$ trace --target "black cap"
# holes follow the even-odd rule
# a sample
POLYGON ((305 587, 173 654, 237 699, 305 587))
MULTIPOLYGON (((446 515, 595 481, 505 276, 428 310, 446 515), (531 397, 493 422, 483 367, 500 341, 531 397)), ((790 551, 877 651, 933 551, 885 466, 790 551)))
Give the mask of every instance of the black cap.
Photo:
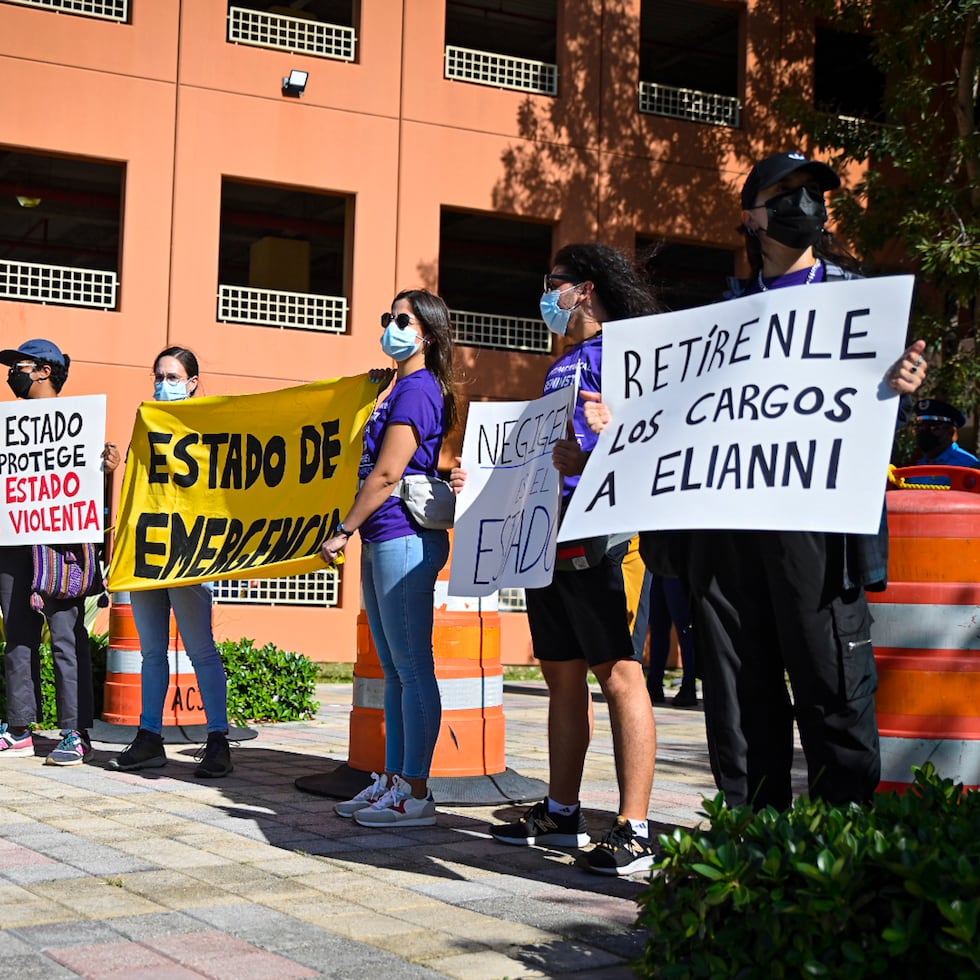
POLYGON ((966 417, 962 412, 950 404, 941 399, 920 399, 914 406, 915 421, 943 421, 951 423, 958 429, 966 424, 966 417))
POLYGON ((0 364, 12 365, 24 359, 39 359, 50 362, 65 365, 65 357, 60 348, 51 341, 39 338, 27 341, 16 350, 8 349, 0 351, 0 364))
POLYGON ((790 174, 800 170, 806 170, 814 175, 823 191, 833 190, 840 187, 841 181, 837 173, 828 165, 818 161, 811 161, 802 153, 795 151, 779 154, 769 157, 755 164, 744 183, 741 193, 741 204, 744 209, 752 209, 759 190, 774 185, 790 174))

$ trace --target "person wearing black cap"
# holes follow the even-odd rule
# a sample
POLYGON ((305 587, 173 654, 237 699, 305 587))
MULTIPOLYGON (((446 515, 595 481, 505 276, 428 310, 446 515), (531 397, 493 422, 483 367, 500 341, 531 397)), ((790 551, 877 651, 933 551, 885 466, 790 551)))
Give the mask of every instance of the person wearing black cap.
MULTIPOLYGON (((877 683, 865 589, 882 589, 887 576, 887 527, 883 508, 880 534, 865 536, 807 532, 700 530, 663 535, 641 533, 641 553, 650 568, 671 569, 686 582, 691 597, 710 757, 716 782, 729 804, 784 809, 792 802, 793 721, 795 716, 808 768, 810 796, 836 804, 870 801, 880 779, 880 757, 874 698, 877 683), (792 702, 784 679, 788 673, 793 691, 792 702)), ((742 225, 752 275, 746 280, 731 280, 729 298, 779 288, 860 277, 856 260, 834 244, 828 230, 824 192, 840 187, 840 177, 827 165, 790 151, 767 158, 754 165, 741 191, 742 225)), ((903 396, 916 391, 926 372, 924 341, 915 341, 887 373, 888 383, 903 396)), ((596 406, 593 418, 602 425, 603 412, 596 406)))
POLYGON ((915 404, 912 426, 917 446, 923 455, 915 465, 955 466, 973 468, 980 468, 980 461, 976 456, 961 448, 957 441, 957 430, 966 424, 966 418, 961 411, 943 400, 933 398, 920 400, 915 404))
MULTIPOLYGON (((62 740, 45 759, 50 765, 79 765, 92 751, 87 730, 93 722, 93 685, 89 638, 84 619, 85 600, 43 598, 43 615, 31 606, 34 565, 32 545, 0 546, 0 604, 6 636, 5 664, 7 719, 0 723, 0 758, 35 754, 30 726, 38 720, 40 684, 38 654, 43 623, 46 618, 51 636, 58 719, 62 740)), ((7 384, 18 399, 37 399, 57 397, 68 377, 70 358, 48 339, 32 339, 15 349, 0 350, 0 362, 9 366, 7 384)))

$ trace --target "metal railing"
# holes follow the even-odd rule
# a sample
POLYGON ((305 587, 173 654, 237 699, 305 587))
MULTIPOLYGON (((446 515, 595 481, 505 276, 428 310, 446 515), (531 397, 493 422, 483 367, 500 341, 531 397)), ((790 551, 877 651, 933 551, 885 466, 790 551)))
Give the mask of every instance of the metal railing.
POLYGON ((2 0, 8 3, 47 9, 54 12, 75 14, 95 18, 127 23, 129 19, 129 0, 2 0))
POLYGON ((496 87, 549 95, 557 95, 557 65, 478 50, 447 45, 445 49, 445 78, 453 80, 466 81, 496 87))
POLYGON ((738 127, 740 120, 740 101, 735 97, 664 85, 657 83, 641 81, 639 85, 639 108, 641 112, 720 126, 738 127))
POLYGON ((544 323, 537 319, 520 318, 466 311, 450 310, 454 331, 455 342, 464 345, 538 353, 552 353, 552 337, 544 323))
POLYGON ((336 607, 339 602, 339 576, 334 569, 325 569, 301 575, 272 579, 247 579, 221 580, 214 582, 213 598, 216 603, 262 605, 300 605, 326 607, 336 607))
POLYGON ((356 35, 353 28, 325 23, 276 13, 263 12, 235 6, 228 6, 228 42, 248 45, 345 61, 354 61, 356 52, 356 35))
POLYGON ((218 284, 218 321, 339 333, 344 333, 347 325, 348 303, 347 298, 308 293, 304 293, 218 284))
POLYGON ((117 303, 118 283, 118 273, 92 269, 0 260, 0 299, 23 300, 48 304, 81 306, 102 309, 114 309, 117 303))

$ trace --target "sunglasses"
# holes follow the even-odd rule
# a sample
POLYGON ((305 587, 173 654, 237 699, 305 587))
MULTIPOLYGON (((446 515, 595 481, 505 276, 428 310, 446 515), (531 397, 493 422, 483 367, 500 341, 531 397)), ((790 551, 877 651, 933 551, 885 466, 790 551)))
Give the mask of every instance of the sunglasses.
POLYGON ((561 284, 566 283, 574 283, 577 285, 581 284, 575 281, 575 276, 563 274, 545 274, 543 282, 545 292, 550 292, 560 288, 561 284))
POLYGON ((386 328, 393 320, 398 326, 403 329, 407 328, 411 322, 415 321, 416 318, 406 313, 400 313, 396 315, 386 312, 381 315, 381 327, 386 328))

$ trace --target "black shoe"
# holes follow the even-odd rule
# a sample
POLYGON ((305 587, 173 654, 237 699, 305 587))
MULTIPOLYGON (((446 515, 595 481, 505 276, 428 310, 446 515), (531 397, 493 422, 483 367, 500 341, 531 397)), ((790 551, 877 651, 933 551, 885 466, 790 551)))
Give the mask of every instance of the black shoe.
POLYGON ((687 690, 682 687, 674 697, 671 702, 673 707, 682 708, 697 707, 699 702, 696 689, 691 689, 687 690))
POLYGON ((648 691, 650 698, 652 704, 663 704, 666 700, 663 687, 661 686, 653 689, 648 688, 648 691))
POLYGON ((218 778, 226 776, 233 771, 229 744, 226 732, 209 732, 206 744, 195 757, 201 761, 194 775, 199 778, 218 778))
POLYGON ((585 819, 579 805, 571 816, 548 812, 546 801, 541 801, 528 809, 520 820, 509 824, 491 826, 489 832, 497 840, 503 843, 522 846, 532 846, 538 844, 546 844, 568 847, 582 847, 590 841, 585 819))
POLYGON ((649 837, 642 837, 635 835, 628 820, 619 816, 616 822, 602 840, 598 842, 592 850, 580 856, 579 863, 587 869, 595 873, 612 876, 624 876, 649 870, 659 858, 649 837))
POLYGON ((108 768, 121 771, 133 771, 149 768, 157 768, 165 766, 168 760, 165 753, 162 735, 140 728, 131 744, 118 756, 107 763, 108 768))

